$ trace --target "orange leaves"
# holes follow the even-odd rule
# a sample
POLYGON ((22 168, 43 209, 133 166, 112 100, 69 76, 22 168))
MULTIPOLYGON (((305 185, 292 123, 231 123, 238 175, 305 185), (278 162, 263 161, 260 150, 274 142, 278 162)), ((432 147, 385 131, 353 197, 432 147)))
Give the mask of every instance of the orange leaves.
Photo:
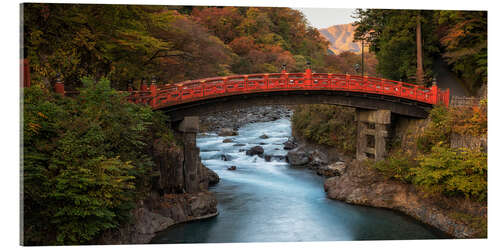
POLYGON ((37 114, 42 117, 46 119, 49 118, 47 116, 40 112, 37 113, 37 114))
POLYGON ((233 40, 229 45, 233 51, 234 52, 239 55, 244 55, 248 54, 251 50, 255 48, 255 46, 253 38, 246 36, 242 36, 244 37, 239 37, 233 40))
POLYGON ((35 134, 38 134, 39 130, 41 127, 41 125, 36 123, 30 122, 29 124, 28 122, 28 127, 30 131, 31 131, 35 134))

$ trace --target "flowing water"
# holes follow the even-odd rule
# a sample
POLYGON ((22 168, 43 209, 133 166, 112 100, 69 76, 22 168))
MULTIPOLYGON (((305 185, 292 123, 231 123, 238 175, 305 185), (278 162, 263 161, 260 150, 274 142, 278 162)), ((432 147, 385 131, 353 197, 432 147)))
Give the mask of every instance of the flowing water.
POLYGON ((221 179, 219 183, 210 189, 217 196, 219 215, 213 218, 176 225, 158 234, 150 243, 213 243, 236 242, 284 242, 354 240, 427 239, 447 238, 447 236, 403 214, 383 209, 351 205, 338 201, 328 199, 323 189, 323 177, 317 176, 312 170, 290 167, 282 158, 287 154, 282 145, 291 135, 291 125, 289 120, 282 119, 274 121, 249 124, 239 129, 239 136, 223 137, 212 134, 199 135, 197 141, 203 163, 217 173, 221 179), (268 162, 257 156, 247 156, 245 150, 260 144, 264 149, 266 154, 275 156, 268 162), (231 143, 221 143, 225 138, 231 138, 235 141, 231 143), (228 170, 228 166, 236 166, 237 170, 228 170), (266 139, 258 138, 264 134, 270 137, 266 139))

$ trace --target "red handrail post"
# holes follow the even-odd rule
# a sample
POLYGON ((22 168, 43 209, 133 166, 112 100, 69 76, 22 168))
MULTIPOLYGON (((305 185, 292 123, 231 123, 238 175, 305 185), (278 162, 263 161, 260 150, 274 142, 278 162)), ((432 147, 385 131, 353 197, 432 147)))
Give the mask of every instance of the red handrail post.
POLYGON ((267 74, 264 74, 265 86, 266 84, 266 89, 269 89, 269 85, 268 87, 269 83, 268 85, 269 81, 268 82, 269 78, 269 74, 265 73, 267 74))
POLYGON ((244 90, 247 91, 248 91, 248 75, 244 75, 244 90))
MULTIPOLYGON (((283 68, 281 72, 281 79, 284 79, 286 89, 288 87, 287 76, 288 76, 286 71, 284 67, 283 68)), ((283 86, 282 84, 281 86, 283 86)))
POLYGON ((328 85, 330 89, 333 89, 332 76, 332 74, 330 73, 328 73, 328 85))
POLYGON ((157 86, 153 81, 150 87, 150 96, 152 97, 151 102, 151 106, 154 108, 156 104, 157 94, 157 86))
POLYGON ((228 78, 226 77, 223 78, 224 89, 224 93, 227 93, 227 88, 228 78))
POLYGON ((348 89, 352 88, 350 86, 350 75, 346 73, 345 77, 346 81, 347 89, 348 89))
POLYGON ((310 86, 312 82, 312 70, 309 68, 307 68, 305 72, 305 81, 304 81, 306 86, 310 86))
POLYGON ((446 91, 445 96, 445 106, 448 107, 449 105, 450 95, 450 91, 449 87, 446 91))
POLYGON ((205 97, 205 86, 206 88, 205 80, 201 80, 200 82, 202 89, 202 97, 205 97))
POLYGON ((433 84, 431 88, 431 100, 432 104, 437 104, 438 102, 438 90, 437 85, 433 84))

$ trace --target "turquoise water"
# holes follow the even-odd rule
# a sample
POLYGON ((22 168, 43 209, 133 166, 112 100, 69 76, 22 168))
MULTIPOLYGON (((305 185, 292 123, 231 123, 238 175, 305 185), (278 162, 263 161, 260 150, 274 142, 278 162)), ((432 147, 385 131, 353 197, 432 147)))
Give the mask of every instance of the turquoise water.
POLYGON ((220 183, 210 189, 217 196, 219 216, 213 218, 176 225, 158 234, 150 243, 217 243, 240 242, 290 242, 313 241, 434 239, 449 237, 403 214, 383 209, 351 205, 338 201, 328 199, 323 189, 323 177, 318 176, 311 170, 291 167, 279 158, 287 154, 282 145, 291 135, 291 125, 289 120, 281 119, 275 121, 249 124, 241 128, 238 136, 222 137, 212 134, 199 135, 197 141, 203 163, 216 172, 221 178, 220 183), (247 156, 244 150, 256 145, 261 145, 267 154, 275 156, 269 163, 257 156, 247 156), (232 138, 234 143, 221 143, 226 138, 232 138), (226 169, 234 164, 238 170, 232 171, 226 169), (229 156, 230 161, 224 161, 220 155, 229 156), (269 139, 259 139, 262 134, 268 135, 269 139), (244 144, 246 146, 232 146, 237 143, 244 144))

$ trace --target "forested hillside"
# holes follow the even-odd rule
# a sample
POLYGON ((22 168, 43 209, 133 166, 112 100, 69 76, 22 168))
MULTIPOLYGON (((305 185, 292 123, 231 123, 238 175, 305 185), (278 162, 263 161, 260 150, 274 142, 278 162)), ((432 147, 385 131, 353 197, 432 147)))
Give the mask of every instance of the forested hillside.
POLYGON ((287 70, 291 72, 303 71, 309 60, 316 71, 325 71, 324 56, 326 52, 327 42, 321 37, 317 29, 308 26, 301 12, 287 8, 184 7, 116 5, 24 4, 24 37, 26 57, 30 60, 33 81, 48 86, 59 73, 69 87, 80 86, 79 78, 90 75, 96 78, 105 77, 110 78, 113 87, 124 88, 132 82, 136 87, 144 77, 148 81, 153 75, 162 82, 170 83, 190 79, 240 73, 279 72, 283 64, 287 64, 287 70))

